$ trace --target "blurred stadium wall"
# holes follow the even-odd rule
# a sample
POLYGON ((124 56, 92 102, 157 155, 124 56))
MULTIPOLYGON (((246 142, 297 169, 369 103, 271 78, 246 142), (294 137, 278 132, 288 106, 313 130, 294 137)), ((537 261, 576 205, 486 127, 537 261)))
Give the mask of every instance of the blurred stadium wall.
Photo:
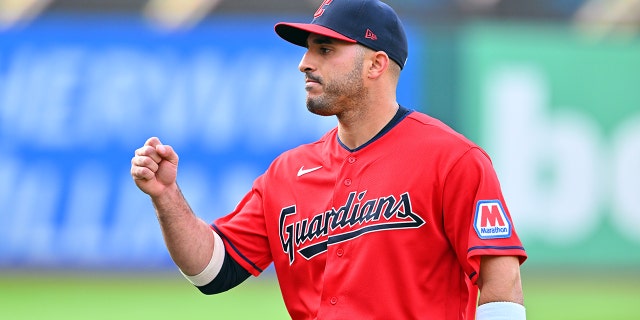
MULTIPOLYGON (((160 270, 172 268, 148 198, 136 189, 128 173, 133 151, 152 135, 177 148, 181 158, 179 182, 196 213, 207 221, 229 212, 251 184, 277 154, 300 143, 312 142, 335 123, 333 119, 313 117, 305 110, 302 77, 296 68, 303 51, 280 40, 273 31, 273 23, 284 20, 306 21, 321 1, 248 0, 160 1, 116 1, 82 0, 22 1, 0 0, 0 269, 67 268, 98 270, 160 270)), ((526 268, 598 268, 637 269, 640 265, 640 95, 640 1, 605 1, 389 0, 405 20, 410 39, 409 61, 401 79, 400 103, 438 117, 475 140, 491 154, 501 180, 507 201, 530 257, 526 268)))

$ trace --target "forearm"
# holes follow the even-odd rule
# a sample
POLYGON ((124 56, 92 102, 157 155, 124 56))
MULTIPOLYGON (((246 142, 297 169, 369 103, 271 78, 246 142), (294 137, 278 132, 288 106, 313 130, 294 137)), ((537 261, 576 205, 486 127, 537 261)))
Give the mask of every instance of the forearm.
POLYGON ((518 257, 510 256, 483 256, 481 261, 480 276, 478 283, 480 290, 476 319, 481 320, 522 320, 526 319, 526 313, 523 303, 523 296, 521 283, 518 257))
POLYGON ((214 248, 214 239, 212 231, 209 225, 194 214, 183 195, 178 186, 174 183, 174 187, 169 188, 161 195, 152 197, 152 200, 167 248, 173 260, 185 275, 195 275, 201 272, 207 265, 211 259, 214 248))
POLYGON ((524 304, 523 294, 519 267, 518 258, 509 256, 501 257, 496 257, 486 256, 482 257, 480 274, 480 278, 478 282, 480 289, 480 295, 478 301, 478 306, 490 302, 512 302, 520 304, 524 304))

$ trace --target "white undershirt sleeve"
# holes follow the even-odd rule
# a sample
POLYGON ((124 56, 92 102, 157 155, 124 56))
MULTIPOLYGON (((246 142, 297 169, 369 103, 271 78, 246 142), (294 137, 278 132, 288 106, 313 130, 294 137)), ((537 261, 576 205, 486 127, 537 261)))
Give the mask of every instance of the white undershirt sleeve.
POLYGON ((526 320, 526 314, 525 307, 519 304, 511 302, 490 302, 492 303, 487 303, 480 306, 477 309, 476 320, 526 320))
POLYGON ((222 239, 216 232, 212 230, 214 237, 214 250, 210 261, 203 271, 196 275, 192 276, 186 275, 181 269, 180 271, 186 279, 196 286, 203 286, 208 284, 213 281, 220 271, 222 267, 224 261, 225 255, 225 247, 222 239))

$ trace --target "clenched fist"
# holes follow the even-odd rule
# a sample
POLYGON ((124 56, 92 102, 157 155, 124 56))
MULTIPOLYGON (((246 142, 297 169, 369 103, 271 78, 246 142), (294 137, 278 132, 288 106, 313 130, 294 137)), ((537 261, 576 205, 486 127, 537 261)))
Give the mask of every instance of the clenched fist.
POLYGON ((163 145, 157 137, 152 137, 147 140, 143 146, 135 151, 135 154, 131 161, 131 174, 134 181, 140 190, 152 197, 157 197, 163 194, 167 190, 176 186, 177 169, 179 157, 170 145, 163 145))

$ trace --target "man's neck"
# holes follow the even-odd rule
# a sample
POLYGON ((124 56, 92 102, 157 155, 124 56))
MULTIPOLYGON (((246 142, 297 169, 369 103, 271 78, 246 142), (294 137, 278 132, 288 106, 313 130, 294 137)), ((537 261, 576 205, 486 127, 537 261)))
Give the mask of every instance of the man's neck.
POLYGON ((395 100, 392 102, 388 102, 383 105, 369 106, 366 108, 362 108, 348 115, 338 115, 338 136, 341 142, 348 148, 353 150, 361 146, 369 141, 384 128, 395 115, 399 107, 395 100))

